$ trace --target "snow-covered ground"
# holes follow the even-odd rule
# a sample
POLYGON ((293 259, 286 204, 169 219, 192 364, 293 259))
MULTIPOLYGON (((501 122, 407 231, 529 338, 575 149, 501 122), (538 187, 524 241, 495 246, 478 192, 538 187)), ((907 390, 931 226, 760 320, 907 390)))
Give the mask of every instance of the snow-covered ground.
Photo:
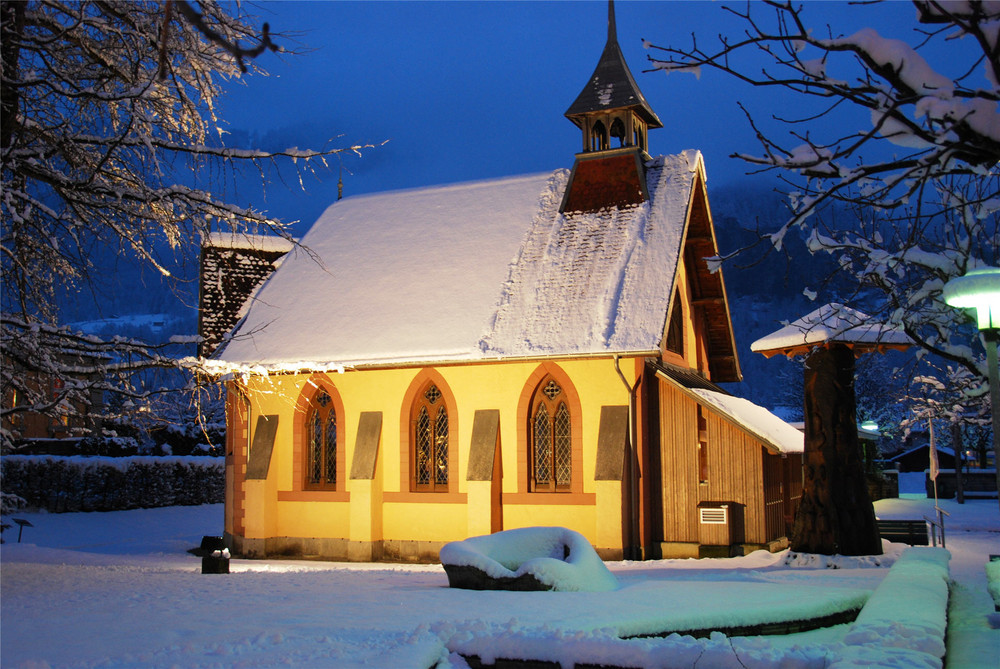
MULTIPOLYGON (((440 565, 349 564, 294 561, 233 561, 230 575, 202 575, 199 559, 184 552, 207 534, 218 534, 223 521, 221 505, 104 513, 16 514, 34 524, 24 529, 23 542, 3 544, 0 601, 0 665, 5 668, 72 667, 464 667, 457 650, 502 658, 519 654, 564 662, 581 661, 655 667, 784 667, 792 669, 830 666, 830 658, 843 657, 850 624, 788 636, 695 639, 687 636, 622 640, 625 635, 793 619, 851 607, 868 599, 905 547, 894 543, 884 558, 806 560, 759 552, 743 558, 608 563, 621 586, 613 592, 481 592, 449 589, 440 565)), ((1000 553, 1000 514, 996 500, 977 500, 961 506, 945 500, 953 589, 948 621, 948 667, 993 668, 1000 654, 1000 632, 987 590, 984 566, 989 553, 1000 553)), ((914 518, 933 513, 933 501, 910 496, 877 502, 877 513, 884 518, 914 518)), ((865 652, 878 666, 925 667, 928 656, 888 651, 872 655, 871 646, 865 652)), ((8 543, 17 539, 16 527, 3 534, 8 543)))

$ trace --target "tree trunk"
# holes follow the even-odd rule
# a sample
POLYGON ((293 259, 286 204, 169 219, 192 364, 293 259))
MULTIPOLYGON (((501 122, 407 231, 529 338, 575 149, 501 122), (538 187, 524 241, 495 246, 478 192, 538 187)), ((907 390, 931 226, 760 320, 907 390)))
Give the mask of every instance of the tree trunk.
POLYGON ((882 555, 881 543, 867 486, 857 433, 854 385, 854 355, 852 349, 842 344, 834 344, 814 351, 805 362, 805 423, 804 490, 792 530, 791 549, 798 552, 850 555, 882 555))

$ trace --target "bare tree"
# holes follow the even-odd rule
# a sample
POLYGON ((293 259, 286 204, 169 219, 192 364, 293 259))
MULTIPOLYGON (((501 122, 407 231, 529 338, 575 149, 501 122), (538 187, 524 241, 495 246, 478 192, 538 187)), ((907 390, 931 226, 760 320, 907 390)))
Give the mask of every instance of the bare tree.
MULTIPOLYGON (((981 405, 989 389, 985 352, 967 319, 944 303, 940 292, 946 281, 975 268, 1000 262, 1000 173, 996 167, 1000 156, 1000 43, 996 29, 1000 6, 978 0, 951 2, 914 0, 917 16, 912 43, 885 38, 872 28, 862 28, 848 37, 809 29, 803 6, 788 1, 768 0, 726 10, 742 20, 745 30, 739 37, 722 36, 705 48, 695 37, 688 48, 650 46, 654 68, 670 71, 718 70, 754 86, 791 92, 793 112, 773 112, 766 124, 743 109, 760 142, 761 154, 734 153, 761 171, 776 170, 789 187, 790 218, 763 237, 777 250, 792 229, 801 232, 811 253, 830 253, 855 286, 851 299, 880 319, 903 329, 923 349, 951 363, 952 377, 965 383, 964 401, 981 405), (844 133, 843 115, 853 110, 860 129, 844 133)), ((805 487, 791 536, 792 549, 810 552, 881 553, 858 453, 854 411, 853 354, 847 352, 823 374, 808 370, 834 351, 816 351, 807 362, 805 402, 805 487)), ((854 8, 861 21, 865 7, 854 8)))
MULTIPOLYGON (((752 85, 796 93, 802 116, 771 111, 767 130, 746 107, 742 107, 760 142, 761 154, 733 153, 761 171, 777 171, 789 188, 790 217, 765 237, 778 250, 789 230, 801 230, 811 251, 830 253, 858 287, 856 297, 869 313, 903 328, 921 346, 980 378, 977 394, 985 394, 987 374, 984 351, 969 344, 978 339, 964 317, 943 303, 940 289, 947 280, 977 267, 1000 265, 1000 172, 996 169, 1000 154, 1000 45, 995 27, 1000 11, 994 3, 971 0, 959 2, 914 1, 919 21, 913 25, 913 45, 880 36, 874 28, 862 28, 849 37, 811 29, 805 20, 806 8, 786 1, 747 3, 744 9, 723 8, 743 21, 745 33, 732 38, 722 35, 705 47, 696 37, 688 48, 647 45, 654 53, 649 59, 657 70, 696 72, 709 67, 752 85), (865 126, 845 134, 843 116, 852 109, 865 126)), ((866 2, 852 9, 863 22, 866 2)))
MULTIPOLYGON (((166 276, 170 272, 157 257, 160 247, 188 254, 203 234, 213 229, 270 233, 289 238, 285 224, 256 209, 227 201, 215 178, 248 167, 263 172, 283 160, 300 173, 325 164, 325 156, 362 147, 274 152, 226 148, 216 106, 224 82, 256 68, 251 59, 265 50, 279 50, 266 24, 259 31, 240 5, 201 0, 196 6, 182 0, 94 0, 88 1, 34 0, 0 3, 0 81, 2 180, 0 250, 3 307, 0 341, 4 439, 13 436, 15 416, 34 413, 64 414, 84 411, 93 403, 94 389, 139 397, 151 392, 128 380, 130 370, 179 365, 173 355, 140 341, 105 341, 71 332, 58 324, 59 298, 92 276, 91 250, 100 247, 132 253, 166 276)), ((195 367, 198 361, 186 360, 182 366, 195 367)))

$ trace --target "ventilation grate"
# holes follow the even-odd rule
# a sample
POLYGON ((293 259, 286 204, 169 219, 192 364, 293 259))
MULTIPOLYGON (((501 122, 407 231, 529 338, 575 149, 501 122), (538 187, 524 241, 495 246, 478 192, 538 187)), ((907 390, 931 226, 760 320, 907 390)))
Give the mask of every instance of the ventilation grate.
POLYGON ((701 524, 727 524, 728 520, 727 515, 728 510, 726 506, 721 506, 717 507, 703 507, 699 508, 699 518, 701 524))

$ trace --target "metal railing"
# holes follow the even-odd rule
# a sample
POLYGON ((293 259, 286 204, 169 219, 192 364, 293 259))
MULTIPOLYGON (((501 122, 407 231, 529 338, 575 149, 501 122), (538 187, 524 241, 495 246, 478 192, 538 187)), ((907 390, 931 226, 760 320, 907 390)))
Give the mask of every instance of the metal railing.
POLYGON ((938 532, 940 532, 941 547, 946 549, 946 542, 944 516, 950 516, 950 514, 935 505, 936 519, 932 519, 925 516, 923 518, 930 528, 930 533, 931 545, 936 547, 938 532))

